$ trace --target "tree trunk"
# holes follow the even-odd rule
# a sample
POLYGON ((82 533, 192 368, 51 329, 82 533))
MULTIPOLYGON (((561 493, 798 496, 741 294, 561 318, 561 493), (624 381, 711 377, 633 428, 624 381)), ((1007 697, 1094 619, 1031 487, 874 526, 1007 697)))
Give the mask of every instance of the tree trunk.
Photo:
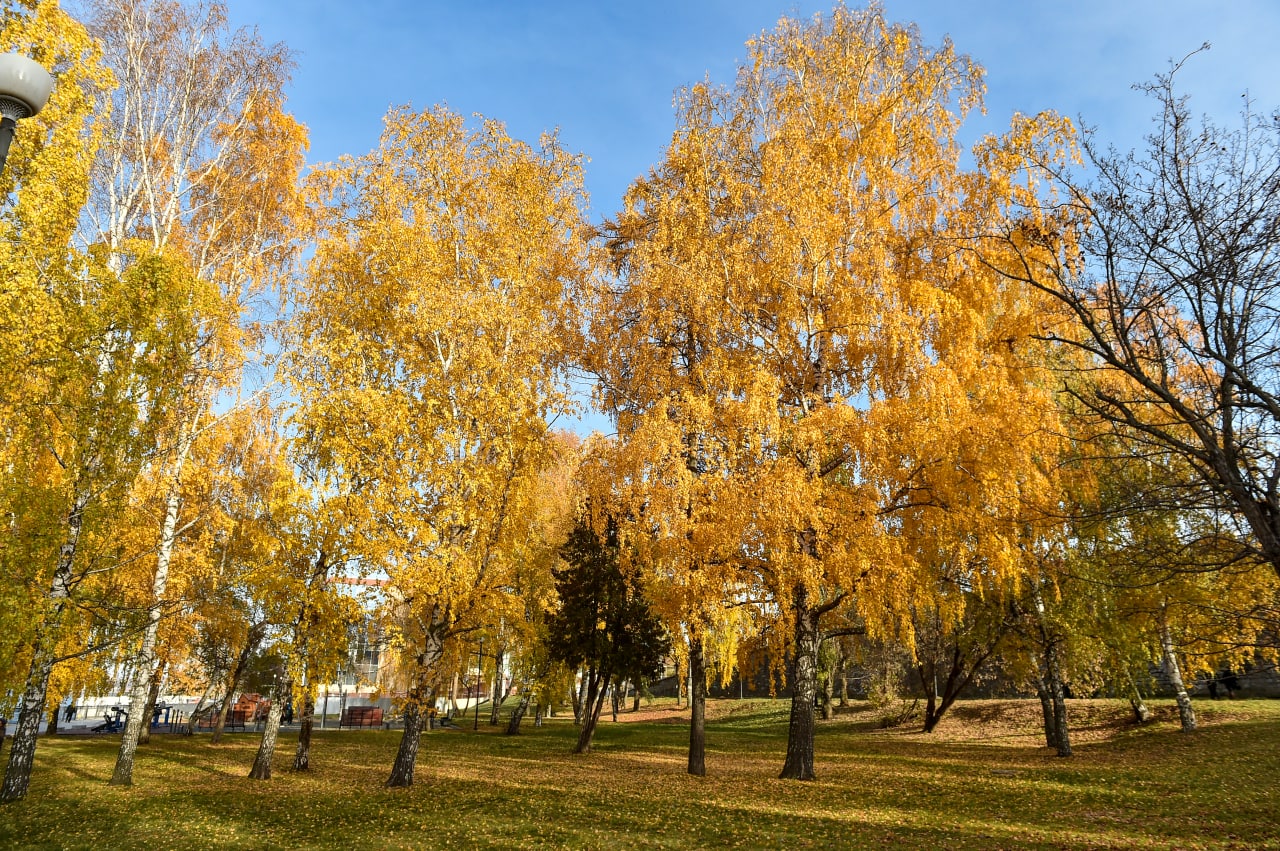
POLYGON ((1129 695, 1129 701, 1134 717, 1134 723, 1139 724, 1143 724, 1149 721, 1151 716, 1143 697, 1136 684, 1131 674, 1128 675, 1129 695))
POLYGON ((314 685, 307 676, 304 680, 302 709, 301 714, 299 736, 293 767, 295 771, 304 771, 309 770, 309 756, 314 722, 315 702, 314 685))
MULTIPOLYGON (((309 633, 299 628, 306 615, 305 604, 295 621, 294 632, 296 639, 297 657, 301 662, 301 682, 302 707, 295 707, 299 716, 299 736, 295 751, 293 767, 294 772, 309 770, 309 760, 313 726, 314 704, 314 684, 312 680, 312 667, 309 650, 309 633)), ((292 701, 292 693, 288 696, 292 701)))
POLYGON ((45 733, 48 736, 56 735, 58 729, 58 725, 60 710, 60 706, 54 705, 50 712, 45 733))
POLYGON ((680 701, 683 685, 683 681, 681 677, 681 669, 678 657, 674 663, 674 676, 676 691, 676 708, 680 709, 680 701))
POLYGON ((1171 631, 1166 619, 1161 625, 1161 646, 1165 673, 1175 691, 1175 697, 1179 710, 1182 732, 1187 733, 1194 732, 1197 728, 1197 721, 1190 697, 1184 685, 1174 648, 1171 631))
POLYGON ((404 728, 391 773, 386 785, 392 788, 407 788, 413 785, 417 757, 427 708, 435 703, 435 689, 428 692, 425 684, 433 673, 443 653, 446 634, 443 624, 447 624, 447 617, 437 621, 439 613, 433 611, 433 625, 439 627, 438 631, 427 633, 424 651, 419 660, 420 668, 417 674, 417 685, 412 689, 404 709, 404 728))
POLYGON ((235 692, 234 687, 229 686, 213 718, 213 728, 210 743, 215 745, 220 743, 229 714, 232 710, 233 700, 235 692))
POLYGON ((931 659, 917 664, 916 668, 926 700, 923 732, 932 732, 940 717, 937 711, 937 692, 935 683, 936 671, 936 661, 931 659))
POLYGON ((110 785, 131 785, 135 753, 143 727, 150 719, 144 718, 151 677, 142 675, 155 670, 155 644, 166 591, 171 559, 177 535, 177 523, 181 500, 181 472, 190 443, 186 435, 188 425, 184 422, 178 453, 171 470, 155 570, 147 615, 147 622, 141 646, 136 657, 134 669, 137 673, 130 692, 129 713, 110 785))
POLYGON ((968 687, 974 676, 983 666, 991 651, 973 657, 967 673, 965 672, 966 662, 965 656, 958 644, 952 646, 951 661, 941 696, 936 694, 936 662, 931 662, 927 666, 919 666, 918 670, 925 690, 929 697, 927 703, 923 732, 932 732, 963 691, 968 687), (926 671, 931 679, 926 681, 926 671))
POLYGON ((846 707, 849 705, 848 688, 848 660, 843 651, 843 647, 841 647, 841 653, 840 676, 841 681, 840 700, 840 707, 846 707))
POLYGON ((1065 692, 1060 672, 1056 640, 1050 641, 1045 650, 1045 665, 1046 683, 1051 701, 1053 712, 1054 739, 1058 757, 1069 757, 1073 754, 1070 741, 1068 720, 1065 703, 1065 692))
POLYGON ((574 716, 574 726, 581 726, 583 722, 585 695, 588 682, 588 676, 585 670, 580 675, 578 686, 575 690, 571 690, 571 694, 574 716))
POLYGON ((577 754, 586 754, 590 752, 593 738, 607 693, 609 675, 607 671, 598 672, 588 669, 586 678, 587 690, 582 709, 582 718, 580 734, 573 752, 577 754))
POLYGON ((215 680, 222 673, 215 671, 211 676, 204 690, 201 694, 192 710, 187 723, 184 727, 183 734, 188 736, 193 734, 197 716, 207 699, 210 691, 214 686, 215 680))
POLYGON ((293 682, 281 674, 273 691, 271 704, 262 738, 249 777, 256 780, 268 780, 271 776, 271 765, 286 697, 290 694, 293 682))
POLYGON ((632 712, 636 712, 640 711, 641 699, 639 684, 637 684, 633 695, 632 712))
POLYGON ((166 662, 162 661, 151 676, 147 699, 143 709, 144 721, 138 740, 138 744, 150 744, 151 720, 155 713, 155 707, 158 701, 161 685, 166 667, 166 662))
MULTIPOLYGON (((831 720, 834 716, 834 691, 835 659, 831 659, 831 664, 820 669, 818 701, 821 707, 822 720, 831 720)), ((821 660, 821 652, 818 659, 821 660)))
POLYGON ((527 688, 522 691, 521 696, 509 719, 506 731, 506 735, 518 735, 520 732, 520 726, 531 700, 531 691, 527 688))
POLYGON ((704 645, 700 635, 689 642, 689 667, 691 679, 690 703, 691 709, 690 735, 687 766, 687 773, 697 776, 706 776, 705 757, 706 662, 704 645))
POLYGON ((87 494, 77 493, 67 517, 67 536, 60 548, 58 559, 47 598, 48 614, 35 633, 31 665, 19 706, 19 711, 3 783, 0 787, 0 801, 8 803, 23 798, 28 790, 33 763, 39 724, 42 717, 50 675, 56 660, 56 647, 63 615, 69 599, 73 564, 88 498, 87 494))
POLYGON ((815 729, 814 702, 817 684, 818 614, 809 604, 807 589, 800 585, 795 592, 795 636, 796 670, 788 732, 787 758, 779 776, 783 779, 814 780, 814 741, 815 729))
POLYGON ((1042 674, 1037 673, 1034 683, 1041 706, 1042 712, 1042 721, 1045 739, 1047 747, 1057 748, 1056 731, 1056 725, 1054 717, 1054 709, 1051 695, 1042 674))
POLYGON ((228 716, 231 711, 236 691, 242 679, 249 660, 256 648, 265 630, 265 624, 255 623, 248 630, 245 643, 230 674, 227 689, 215 718, 211 745, 220 743, 228 716))
POLYGON ((404 730, 390 776, 386 785, 393 788, 412 787, 423 723, 423 713, 417 699, 411 699, 404 708, 404 730))
POLYGON ((1043 672, 1044 684, 1051 704, 1053 733, 1051 746, 1056 747, 1059 757, 1069 757, 1072 753, 1070 742, 1068 719, 1065 704, 1065 694, 1058 651, 1060 638, 1050 628, 1042 595, 1039 587, 1033 578, 1031 588, 1032 597, 1035 608, 1037 623, 1043 649, 1043 672))
POLYGON ((492 702, 489 720, 489 725, 496 726, 500 721, 500 709, 507 696, 507 692, 504 686, 504 674, 505 648, 499 647, 494 653, 495 665, 494 687, 492 691, 492 702))

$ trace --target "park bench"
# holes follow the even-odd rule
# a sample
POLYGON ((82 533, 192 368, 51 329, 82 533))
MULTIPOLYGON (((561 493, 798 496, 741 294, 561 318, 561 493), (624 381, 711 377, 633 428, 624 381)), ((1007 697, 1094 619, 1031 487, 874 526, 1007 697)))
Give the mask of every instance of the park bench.
MULTIPOLYGON (((223 729, 245 731, 247 723, 252 720, 253 709, 239 708, 232 707, 223 729)), ((217 711, 217 706, 211 706, 208 711, 201 711, 197 717, 193 717, 189 723, 193 724, 195 729, 214 729, 217 711)))
POLYGON ((340 719, 340 727, 378 727, 382 726, 383 712, 380 707, 362 706, 358 707, 347 707, 340 719))

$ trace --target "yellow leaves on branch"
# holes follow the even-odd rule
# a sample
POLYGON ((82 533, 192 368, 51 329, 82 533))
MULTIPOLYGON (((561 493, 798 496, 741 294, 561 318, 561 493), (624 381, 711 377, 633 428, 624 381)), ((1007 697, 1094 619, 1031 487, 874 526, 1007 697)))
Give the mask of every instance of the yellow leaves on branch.
POLYGON ((550 135, 536 148, 510 138, 499 122, 478 120, 474 125, 442 108, 416 112, 404 107, 390 111, 379 149, 320 171, 310 189, 323 204, 318 220, 321 235, 304 290, 298 292, 297 349, 291 371, 302 405, 298 418, 306 451, 319 461, 335 490, 354 492, 371 510, 355 530, 361 555, 391 575, 394 592, 418 605, 449 607, 453 617, 503 584, 498 579, 513 570, 539 471, 550 457, 549 420, 570 407, 564 371, 566 337, 577 325, 571 294, 581 288, 587 273, 587 228, 579 158, 566 153, 550 135))
MULTIPOLYGON (((1018 120, 1008 138, 984 142, 975 171, 962 171, 956 133, 967 111, 981 105, 982 71, 946 43, 930 49, 913 28, 889 24, 878 7, 856 12, 842 6, 807 23, 788 19, 756 40, 732 90, 697 84, 679 98, 679 126, 661 164, 628 191, 625 208, 608 227, 610 258, 624 285, 599 292, 587 359, 602 379, 601 401, 618 416, 623 475, 643 511, 638 531, 668 542, 655 551, 673 582, 705 592, 704 605, 740 596, 750 574, 761 579, 780 608, 801 585, 816 599, 853 591, 863 617, 897 630, 907 601, 936 578, 941 560, 962 571, 1000 577, 1019 571, 1018 531, 1046 492, 1056 431, 1040 329, 1046 300, 982 260, 974 249, 1036 191, 1027 172, 1034 159, 1054 159, 1070 141, 1070 125, 1051 116, 1018 120)), ((686 596, 685 617, 698 606, 686 596)))

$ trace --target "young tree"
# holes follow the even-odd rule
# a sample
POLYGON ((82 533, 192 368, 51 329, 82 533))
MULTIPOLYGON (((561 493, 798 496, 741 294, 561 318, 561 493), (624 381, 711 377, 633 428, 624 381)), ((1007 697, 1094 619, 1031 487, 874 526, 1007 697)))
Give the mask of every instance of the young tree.
POLYGON ((568 296, 586 274, 586 228, 579 162, 548 135, 537 148, 512 139, 497 121, 483 121, 474 130, 460 117, 440 108, 426 111, 392 110, 378 150, 321 173, 316 186, 323 196, 324 233, 310 267, 309 290, 299 293, 298 346, 291 369, 301 405, 296 424, 329 492, 352 493, 351 549, 373 569, 385 570, 396 622, 390 640, 411 669, 404 733, 388 785, 411 785, 425 709, 451 638, 482 626, 496 599, 508 593, 520 543, 526 537, 532 493, 549 453, 548 421, 569 406, 564 370, 563 330, 573 324, 568 296))
POLYGON ((659 671, 670 646, 661 624, 650 608, 637 575, 624 572, 620 562, 617 521, 607 517, 591 517, 589 512, 579 519, 560 553, 565 565, 555 571, 560 606, 550 619, 547 632, 551 656, 571 666, 582 666, 586 689, 580 730, 574 753, 588 754, 609 687, 617 688, 626 678, 649 678, 659 671), (604 527, 602 532, 596 532, 596 522, 604 527))

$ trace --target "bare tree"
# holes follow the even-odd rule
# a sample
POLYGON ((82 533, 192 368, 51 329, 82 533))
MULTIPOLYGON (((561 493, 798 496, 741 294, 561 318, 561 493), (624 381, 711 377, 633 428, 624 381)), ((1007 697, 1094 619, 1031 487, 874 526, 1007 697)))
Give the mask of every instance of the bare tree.
POLYGON ((1086 370, 1102 370, 1086 381, 1067 380, 1067 388, 1086 412, 1124 436, 1131 451, 1188 471, 1174 494, 1181 506, 1211 512, 1223 520, 1220 531, 1240 542, 1239 556, 1262 559, 1280 573, 1280 114, 1258 115, 1246 96, 1239 127, 1225 130, 1206 118, 1195 121, 1173 82, 1182 63, 1140 87, 1158 106, 1144 151, 1122 155, 1086 134, 1082 150, 1095 175, 1087 183, 1047 158, 1040 162, 1059 194, 1010 225, 999 242, 1017 258, 1012 269, 995 259, 1007 273, 1057 298, 1075 321, 1046 330, 1044 336, 1079 350, 1086 370))

